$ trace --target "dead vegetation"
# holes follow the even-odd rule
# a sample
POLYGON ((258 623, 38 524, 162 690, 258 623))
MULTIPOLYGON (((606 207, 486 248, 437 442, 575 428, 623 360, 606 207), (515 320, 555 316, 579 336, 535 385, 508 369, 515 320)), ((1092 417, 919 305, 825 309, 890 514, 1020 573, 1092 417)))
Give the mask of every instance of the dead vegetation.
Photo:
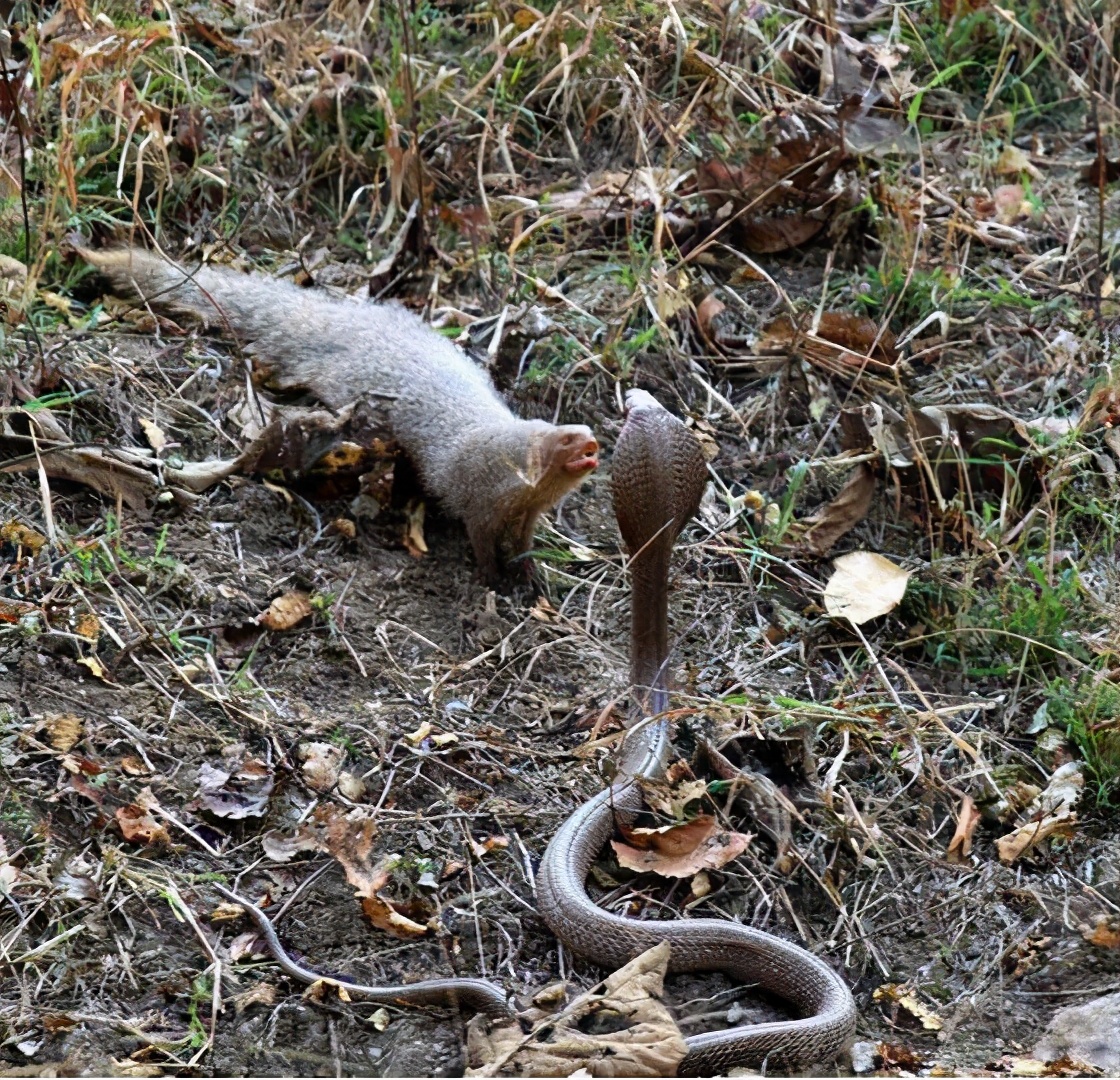
MULTIPOLYGON (((322 986, 305 999, 266 962, 252 928, 206 884, 219 880, 269 904, 283 938, 313 965, 369 983, 456 972, 490 978, 572 1021, 585 1006, 540 991, 561 976, 586 990, 605 974, 561 952, 532 912, 534 863, 569 810, 603 784, 625 710, 626 590, 604 474, 568 502, 538 538, 541 599, 493 597, 473 582, 464 538, 432 508, 392 503, 392 452, 362 409, 338 418, 255 393, 241 348, 107 296, 70 248, 72 237, 128 239, 370 298, 400 298, 473 349, 522 412, 590 423, 610 448, 622 388, 640 384, 689 421, 711 455, 712 486, 675 569, 679 767, 640 831, 604 852, 593 881, 602 903, 625 914, 734 917, 802 942, 845 972, 862 1010, 858 1070, 1085 1074, 1083 1062, 1024 1062, 1054 1010, 1120 987, 1120 637, 1116 250, 1120 213, 1116 16, 1105 2, 784 5, 710 0, 505 2, 5 3, 0 201, 0 456, 0 1068, 22 1074, 448 1074, 513 1058, 512 1044, 466 1038, 460 1018, 363 1007, 322 986)), ((671 1016, 683 1034, 771 1015, 747 992, 692 975, 667 980, 671 1016)))

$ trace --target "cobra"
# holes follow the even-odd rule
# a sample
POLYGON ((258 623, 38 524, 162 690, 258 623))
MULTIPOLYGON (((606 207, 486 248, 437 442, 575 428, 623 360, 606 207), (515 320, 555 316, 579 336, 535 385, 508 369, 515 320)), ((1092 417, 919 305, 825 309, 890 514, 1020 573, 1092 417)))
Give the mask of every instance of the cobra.
MULTIPOLYGON (((679 534, 698 508, 707 472, 698 444, 682 422, 643 390, 627 393, 627 416, 616 446, 612 467, 612 494, 616 516, 628 555, 632 583, 631 680, 640 718, 624 739, 618 776, 611 786, 579 807, 563 824, 546 849, 536 879, 537 908, 546 924, 569 949, 605 968, 617 968, 663 940, 671 943, 670 972, 720 971, 737 981, 754 984, 791 1004, 799 1018, 744 1026, 687 1037, 688 1055, 678 1068, 679 1075, 706 1075, 745 1065, 787 1066, 832 1059, 846 1047, 855 1029, 856 1007, 847 985, 824 961, 795 944, 740 923, 713 919, 635 921, 600 909, 588 895, 584 881, 592 864, 618 822, 631 822, 642 806, 639 780, 663 775, 669 754, 669 722, 664 716, 668 698, 668 599, 670 558, 679 534)), ((266 915, 256 906, 217 884, 221 894, 243 906, 258 926, 273 957, 289 976, 308 983, 321 979, 344 987, 349 997, 383 1003, 422 1005, 454 1003, 494 1015, 514 1015, 502 989, 479 978, 446 978, 395 986, 366 986, 330 979, 295 962, 284 949, 266 915)))

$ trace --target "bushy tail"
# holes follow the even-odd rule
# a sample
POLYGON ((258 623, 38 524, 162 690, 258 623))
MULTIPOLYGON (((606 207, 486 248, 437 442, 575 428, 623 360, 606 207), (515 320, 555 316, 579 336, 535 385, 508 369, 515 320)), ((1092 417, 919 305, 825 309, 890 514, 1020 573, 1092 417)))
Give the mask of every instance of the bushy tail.
POLYGON ((245 274, 227 268, 203 266, 187 271, 170 260, 138 248, 95 250, 77 247, 78 254, 102 272, 121 295, 132 295, 163 310, 194 315, 209 325, 237 337, 255 339, 275 330, 278 315, 299 309, 296 299, 306 304, 306 292, 289 283, 245 274))

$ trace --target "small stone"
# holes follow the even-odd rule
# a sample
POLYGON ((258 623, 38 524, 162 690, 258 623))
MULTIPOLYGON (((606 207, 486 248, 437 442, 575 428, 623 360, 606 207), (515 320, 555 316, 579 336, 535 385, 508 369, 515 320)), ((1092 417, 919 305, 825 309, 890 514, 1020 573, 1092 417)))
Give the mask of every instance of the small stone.
POLYGON ((1035 1058, 1045 1061, 1068 1057, 1100 1068, 1107 1075, 1120 1075, 1120 993, 1112 993, 1082 1004, 1057 1010, 1034 1050, 1035 1058))
POLYGON ((857 1041, 850 1047, 850 1054, 853 1071, 858 1075, 865 1075, 875 1070, 875 1058, 878 1051, 876 1043, 868 1041, 857 1041))

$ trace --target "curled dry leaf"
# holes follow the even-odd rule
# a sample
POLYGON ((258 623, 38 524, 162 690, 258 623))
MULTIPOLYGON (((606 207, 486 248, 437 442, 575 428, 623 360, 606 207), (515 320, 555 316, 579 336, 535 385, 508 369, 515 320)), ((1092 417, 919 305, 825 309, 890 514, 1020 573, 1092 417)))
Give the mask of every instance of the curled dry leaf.
POLYGON ((725 306, 713 292, 704 298, 697 306, 696 313, 697 324, 701 334, 707 342, 711 343, 715 338, 713 320, 725 310, 725 306))
POLYGON ((108 681, 103 666, 96 657, 81 657, 77 659, 76 663, 85 667, 97 678, 103 681, 108 681))
POLYGON ((270 630, 279 631, 291 629, 313 613, 309 595, 303 591, 294 590, 274 599, 266 611, 257 617, 257 623, 270 630))
POLYGON ((894 335, 866 317, 846 312, 825 312, 820 317, 814 334, 811 319, 804 318, 795 322, 788 316, 780 316, 766 327, 758 345, 758 352, 796 353, 827 372, 849 376, 866 371, 872 373, 890 373, 898 358, 894 335))
POLYGON ((873 994, 873 1001, 890 1003, 896 1009, 901 1008, 920 1021, 923 1028, 930 1031, 941 1031, 945 1022, 932 1010, 919 1000, 913 988, 907 984, 885 984, 878 987, 873 994))
POLYGON ((1083 762, 1073 761, 1061 766, 1052 775, 1048 785, 1027 808, 1026 812, 1032 816, 1031 821, 997 840, 997 848, 1001 862, 1011 863, 1051 836, 1070 836, 1078 819, 1074 809, 1081 796, 1084 786, 1083 762))
POLYGON ((492 1021, 478 1015, 468 1026, 468 1068, 465 1075, 475 1077, 521 1076, 526 1077, 584 1076, 601 1077, 674 1076, 688 1049, 674 1020, 661 1001, 670 952, 669 944, 664 942, 643 953, 588 992, 578 997, 559 1013, 531 1009, 527 1017, 534 1027, 527 1036, 517 1020, 492 1021))
POLYGON ((971 851, 973 835, 981 819, 981 814, 970 795, 964 795, 958 815, 956 829, 947 849, 946 858, 950 863, 965 863, 971 851))
POLYGON ((670 878, 691 878, 702 870, 718 869, 743 853, 751 839, 751 835, 732 832, 722 829, 713 815, 701 815, 683 824, 654 828, 623 829, 623 834, 630 843, 611 841, 620 865, 639 872, 649 871, 670 878))
POLYGON ((404 545, 409 554, 416 559, 421 559, 428 551, 423 532, 425 516, 425 502, 417 500, 410 500, 405 509, 406 524, 404 538, 404 545))
POLYGON ((835 618, 845 618, 857 626, 890 612, 900 603, 905 593, 910 573, 883 556, 868 551, 856 551, 837 558, 834 562, 836 568, 824 590, 824 604, 829 615, 835 618))
POLYGON ((231 922, 241 918, 245 915, 245 908, 238 904, 230 902, 222 902, 211 912, 210 919, 213 923, 231 922))

